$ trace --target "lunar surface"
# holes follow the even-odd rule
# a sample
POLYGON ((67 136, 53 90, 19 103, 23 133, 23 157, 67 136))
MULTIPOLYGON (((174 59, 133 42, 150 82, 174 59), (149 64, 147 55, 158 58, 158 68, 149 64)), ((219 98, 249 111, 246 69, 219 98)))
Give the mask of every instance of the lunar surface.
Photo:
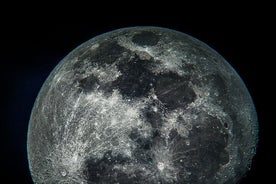
POLYGON ((183 33, 167 29, 155 27, 133 27, 113 31, 96 37, 81 45, 64 58, 52 72, 44 84, 36 100, 31 116, 28 133, 28 157, 32 178, 35 183, 66 184, 198 184, 236 184, 249 169, 254 155, 257 141, 258 127, 255 109, 250 96, 243 82, 233 68, 217 53, 202 42, 183 33))

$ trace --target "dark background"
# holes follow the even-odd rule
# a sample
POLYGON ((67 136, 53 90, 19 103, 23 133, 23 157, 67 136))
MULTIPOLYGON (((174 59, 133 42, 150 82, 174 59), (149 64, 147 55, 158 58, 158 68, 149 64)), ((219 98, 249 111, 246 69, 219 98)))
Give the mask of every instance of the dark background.
POLYGON ((36 97, 43 83, 49 74, 59 61, 80 44, 97 35, 119 28, 134 26, 159 26, 174 29, 188 34, 206 43, 220 53, 236 70, 244 81, 254 101, 258 114, 260 131, 258 148, 250 173, 242 180, 242 184, 269 183, 273 175, 269 166, 272 162, 272 144, 273 140, 272 113, 273 88, 276 84, 273 80, 273 60, 269 58, 270 48, 268 44, 271 40, 269 33, 271 24, 269 11, 257 4, 253 8, 249 6, 235 6, 226 9, 229 5, 223 5, 219 8, 209 9, 203 5, 200 10, 195 6, 186 6, 175 4, 171 7, 169 6, 162 9, 156 7, 150 8, 146 5, 128 8, 116 9, 111 12, 105 8, 94 7, 88 10, 78 11, 72 9, 60 14, 50 9, 45 10, 41 13, 39 9, 30 13, 28 9, 19 11, 9 11, 1 16, 1 30, 0 34, 1 48, 0 70, 1 76, 1 139, 3 143, 1 147, 1 180, 5 183, 32 183, 27 160, 26 141, 29 117, 36 97), (15 17, 11 16, 15 12, 15 17), (60 15, 57 18, 56 13, 60 15))

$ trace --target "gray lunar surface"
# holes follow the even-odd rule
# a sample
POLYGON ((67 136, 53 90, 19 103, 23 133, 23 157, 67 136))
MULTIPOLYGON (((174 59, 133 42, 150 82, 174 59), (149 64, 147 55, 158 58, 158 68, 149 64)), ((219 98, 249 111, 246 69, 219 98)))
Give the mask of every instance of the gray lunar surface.
POLYGON ((167 29, 155 27, 133 27, 113 31, 96 37, 81 45, 64 58, 52 72, 44 84, 37 98, 31 115, 28 133, 28 157, 32 178, 35 183, 72 184, 103 184, 107 183, 118 184, 224 184, 236 184, 249 169, 255 152, 258 130, 256 113, 250 96, 243 82, 231 66, 217 53, 202 42, 183 33, 167 29))

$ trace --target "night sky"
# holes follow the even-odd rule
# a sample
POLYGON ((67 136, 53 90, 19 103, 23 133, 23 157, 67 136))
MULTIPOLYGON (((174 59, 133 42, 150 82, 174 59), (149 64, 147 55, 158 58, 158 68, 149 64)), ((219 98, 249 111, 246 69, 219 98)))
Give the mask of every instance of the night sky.
POLYGON ((130 15, 122 16, 113 16, 92 17, 87 21, 81 23, 77 20, 72 20, 60 21, 51 22, 47 19, 31 20, 26 20, 19 15, 19 19, 7 18, 1 25, 1 59, 0 63, 1 83, 1 139, 4 143, 1 147, 1 180, 5 183, 32 183, 28 165, 26 148, 28 123, 34 102, 43 83, 59 61, 80 44, 97 35, 119 28, 134 26, 159 26, 174 29, 188 34, 206 43, 222 55, 236 70, 244 81, 251 94, 257 110, 260 129, 260 139, 257 154, 252 165, 252 169, 241 183, 268 183, 271 176, 271 171, 267 164, 271 163, 272 154, 270 146, 272 145, 272 97, 273 73, 272 61, 266 54, 269 50, 266 40, 268 40, 268 28, 261 17, 255 11, 243 13, 236 15, 236 11, 220 12, 220 14, 210 17, 204 14, 190 16, 186 16, 180 12, 175 16, 162 13, 151 13, 143 12, 143 15, 135 16, 135 12, 130 15), (222 18, 221 15, 229 15, 222 18))

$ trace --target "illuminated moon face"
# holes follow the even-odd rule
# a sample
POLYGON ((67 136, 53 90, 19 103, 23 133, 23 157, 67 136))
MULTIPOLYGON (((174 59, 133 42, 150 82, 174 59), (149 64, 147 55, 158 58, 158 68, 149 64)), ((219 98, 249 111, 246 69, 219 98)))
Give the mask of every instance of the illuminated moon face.
POLYGON ((254 155, 258 132, 256 113, 248 91, 239 76, 223 58, 205 44, 185 34, 167 29, 152 27, 134 27, 114 31, 98 36, 81 45, 64 58, 47 79, 38 96, 31 115, 28 137, 28 154, 31 173, 35 183, 81 183, 85 184, 108 183, 167 184, 174 183, 207 184, 236 183, 247 171, 254 155))

